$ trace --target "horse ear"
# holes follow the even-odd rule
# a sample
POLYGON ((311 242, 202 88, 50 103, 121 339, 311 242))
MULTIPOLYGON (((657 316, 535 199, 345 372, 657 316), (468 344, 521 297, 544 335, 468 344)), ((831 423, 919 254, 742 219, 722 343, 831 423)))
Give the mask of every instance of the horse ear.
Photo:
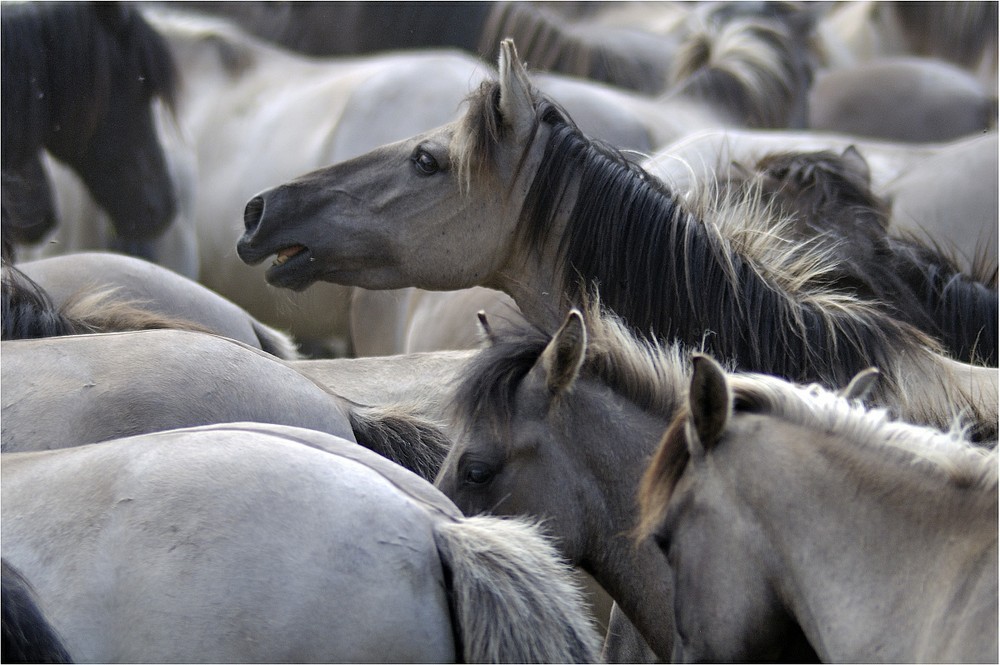
POLYGON ((852 144, 846 147, 841 156, 842 159, 847 166, 867 183, 871 183, 871 174, 868 162, 856 147, 852 144))
POLYGON ((845 388, 840 392, 841 396, 849 400, 862 400, 869 394, 874 387, 879 376, 879 372, 877 368, 872 367, 861 371, 856 374, 845 388))
POLYGON ((695 353, 692 358, 693 369, 688 399, 692 419, 702 452, 706 451, 720 439, 727 425, 732 409, 732 399, 725 373, 721 366, 709 356, 695 353))
POLYGON ((579 374, 584 361, 587 342, 586 330, 580 310, 572 309, 563 324, 546 347, 541 356, 541 360, 550 394, 555 395, 568 391, 579 374))
POLYGON ((484 346, 491 347, 496 343, 496 337, 492 328, 488 320, 487 314, 485 310, 479 310, 477 313, 477 318, 479 327, 480 337, 484 346))
POLYGON ((513 40, 505 39, 501 42, 498 67, 499 71, 500 93, 499 107, 504 123, 510 126, 518 138, 525 138, 534 125, 534 106, 532 88, 526 69, 519 59, 513 40))

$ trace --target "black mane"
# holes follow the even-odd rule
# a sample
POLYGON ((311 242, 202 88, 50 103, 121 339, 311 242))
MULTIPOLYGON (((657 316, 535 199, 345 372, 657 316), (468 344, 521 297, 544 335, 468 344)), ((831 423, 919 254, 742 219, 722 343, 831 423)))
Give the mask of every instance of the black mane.
POLYGON ((1 340, 29 339, 78 334, 77 324, 54 305, 47 292, 15 266, 3 260, 2 271, 2 296, 0 296, 0 326, 2 326, 1 340))
POLYGON ((986 283, 963 273, 954 260, 937 247, 931 247, 915 238, 896 238, 887 233, 890 205, 871 190, 867 175, 850 166, 844 157, 828 151, 771 153, 758 161, 753 172, 723 183, 739 195, 759 186, 765 199, 793 217, 797 239, 815 238, 829 250, 836 264, 827 279, 832 287, 878 303, 891 315, 935 337, 957 360, 997 365, 998 298, 995 283, 986 283))
POLYGON ((537 116, 551 128, 542 159, 522 209, 520 238, 534 247, 549 233, 556 210, 570 183, 576 179, 579 191, 562 243, 563 275, 575 302, 593 285, 598 289, 603 304, 626 320, 636 333, 679 342, 693 349, 700 345, 716 357, 735 360, 739 369, 772 373, 797 382, 819 381, 833 387, 845 386, 856 372, 875 365, 890 374, 900 353, 933 342, 917 330, 878 311, 875 305, 850 299, 819 287, 799 293, 788 293, 751 257, 740 255, 718 231, 686 212, 665 185, 615 150, 587 138, 556 106, 538 95, 537 116))
POLYGON ((149 26, 135 9, 124 3, 54 2, 5 4, 0 21, 2 25, 3 168, 18 164, 43 146, 52 132, 82 132, 82 141, 104 114, 112 86, 124 85, 129 98, 146 102, 157 96, 173 107, 176 93, 177 73, 169 50, 163 38, 149 26))

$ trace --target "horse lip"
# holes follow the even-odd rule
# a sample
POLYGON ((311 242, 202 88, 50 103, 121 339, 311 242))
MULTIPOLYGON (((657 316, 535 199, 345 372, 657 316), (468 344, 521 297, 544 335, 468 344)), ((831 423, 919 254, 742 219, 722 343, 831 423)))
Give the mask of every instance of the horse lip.
POLYGON ((295 290, 301 290, 316 280, 311 275, 315 272, 313 260, 311 253, 307 247, 300 245, 292 245, 279 250, 275 259, 265 272, 265 279, 270 285, 295 290))
POLYGON ((275 259, 273 265, 282 265, 291 258, 303 251, 307 248, 297 244, 285 248, 278 251, 275 259))

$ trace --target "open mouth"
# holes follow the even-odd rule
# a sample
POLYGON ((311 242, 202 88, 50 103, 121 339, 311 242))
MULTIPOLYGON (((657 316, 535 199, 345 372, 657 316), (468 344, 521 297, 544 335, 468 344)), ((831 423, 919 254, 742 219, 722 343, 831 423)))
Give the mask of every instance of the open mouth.
POLYGON ((271 285, 298 290, 303 288, 313 281, 309 276, 311 272, 308 268, 310 263, 314 261, 307 247, 300 245, 292 245, 278 251, 275 258, 265 273, 265 278, 271 285))
POLYGON ((278 252, 275 259, 272 264, 272 267, 282 266, 293 257, 307 249, 301 245, 292 245, 294 246, 286 247, 278 252))

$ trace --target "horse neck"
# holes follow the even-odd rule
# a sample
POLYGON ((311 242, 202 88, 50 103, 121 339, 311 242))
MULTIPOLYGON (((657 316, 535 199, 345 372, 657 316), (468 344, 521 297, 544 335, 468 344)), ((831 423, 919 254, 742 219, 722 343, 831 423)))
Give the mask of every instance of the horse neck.
MULTIPOLYGON (((931 599, 950 599, 957 589, 972 594, 968 581, 983 564, 996 564, 996 493, 958 489, 912 460, 887 459, 877 447, 852 444, 833 436, 821 436, 765 421, 763 428, 771 433, 763 443, 753 437, 753 429, 762 427, 760 421, 745 424, 751 434, 742 438, 737 430, 728 449, 740 451, 737 458, 719 464, 736 496, 768 538, 767 547, 779 593, 823 662, 864 661, 873 658, 912 661, 921 654, 908 650, 924 641, 923 634, 940 632, 940 624, 927 625, 925 611, 935 612, 931 599), (814 440, 816 446, 778 445, 777 440, 814 440)), ((947 620, 947 609, 929 619, 947 620)))
POLYGON ((821 301, 790 293, 764 274, 753 258, 738 253, 731 242, 687 211, 678 200, 648 176, 624 169, 603 169, 600 162, 613 160, 558 136, 561 128, 554 128, 522 211, 523 261, 501 287, 513 296, 527 317, 538 325, 558 325, 557 313, 567 302, 579 304, 585 291, 597 283, 602 303, 626 320, 636 332, 704 348, 717 357, 737 360, 741 369, 775 374, 796 381, 822 381, 830 385, 845 385, 855 373, 870 366, 886 367, 892 351, 884 338, 895 324, 837 309, 825 310, 821 301), (580 155, 581 168, 562 166, 556 156, 567 147, 580 155))
POLYGON ((645 411, 619 397, 622 402, 613 406, 616 412, 624 414, 613 423, 612 432, 595 436, 594 430, 581 433, 577 441, 593 441, 585 456, 587 465, 598 486, 594 491, 602 498, 597 510, 591 512, 586 547, 587 555, 580 564, 611 596, 657 654, 666 661, 672 657, 673 628, 672 591, 670 572, 665 559, 656 547, 647 542, 636 546, 630 532, 639 519, 635 492, 644 469, 669 421, 670 417, 645 411))

